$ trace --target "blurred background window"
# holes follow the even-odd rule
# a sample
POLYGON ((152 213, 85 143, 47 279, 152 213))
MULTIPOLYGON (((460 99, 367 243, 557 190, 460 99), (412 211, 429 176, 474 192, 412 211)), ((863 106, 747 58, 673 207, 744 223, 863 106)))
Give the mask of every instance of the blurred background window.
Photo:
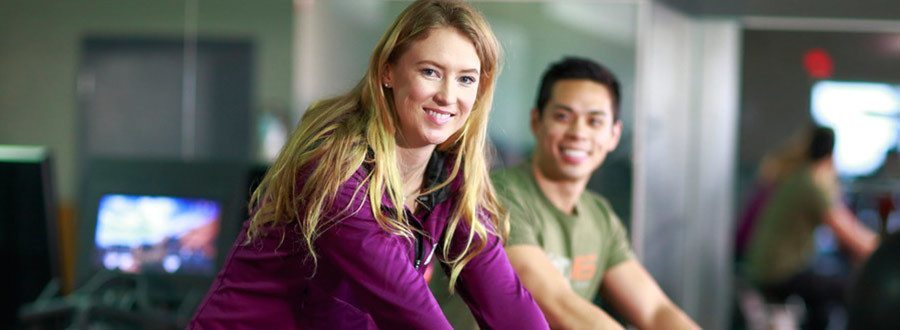
POLYGON ((832 127, 836 134, 835 157, 835 165, 840 176, 848 178, 870 175, 884 164, 888 151, 897 149, 897 144, 900 115, 900 85, 868 82, 846 82, 825 80, 817 82, 812 88, 811 115, 817 124, 832 127))

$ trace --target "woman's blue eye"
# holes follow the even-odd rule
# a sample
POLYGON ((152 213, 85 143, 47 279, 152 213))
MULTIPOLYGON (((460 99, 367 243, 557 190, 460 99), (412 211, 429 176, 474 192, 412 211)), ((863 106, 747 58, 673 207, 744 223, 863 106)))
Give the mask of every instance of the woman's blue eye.
POLYGON ((474 77, 470 76, 462 76, 461 78, 460 76, 460 81, 464 84, 468 85, 473 84, 477 81, 476 80, 474 77))
POLYGON ((436 70, 429 68, 425 68, 420 71, 426 76, 432 77, 433 76, 437 76, 438 74, 436 70))

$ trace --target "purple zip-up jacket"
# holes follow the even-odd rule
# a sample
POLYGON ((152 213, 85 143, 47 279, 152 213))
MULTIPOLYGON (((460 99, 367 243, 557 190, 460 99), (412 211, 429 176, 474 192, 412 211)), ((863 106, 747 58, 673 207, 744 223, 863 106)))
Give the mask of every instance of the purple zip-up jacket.
MULTIPOLYGON (((376 224, 366 193, 366 185, 360 186, 368 170, 362 167, 340 187, 335 200, 335 210, 351 210, 320 235, 314 242, 318 258, 317 268, 310 262, 296 223, 271 228, 248 245, 244 245, 248 223, 243 228, 217 277, 188 327, 195 329, 451 329, 422 275, 428 264, 442 254, 441 241, 456 198, 456 190, 461 182, 462 174, 447 188, 426 196, 423 207, 411 218, 428 235, 412 240, 390 234, 376 224)), ((537 305, 516 276, 498 238, 491 235, 484 250, 464 267, 457 285, 458 292, 466 301, 482 328, 515 329, 547 329, 547 323, 537 305)), ((428 172, 434 172, 433 163, 444 163, 432 157, 428 172)), ((466 236, 463 228, 454 237, 462 241, 466 236)), ((444 176, 443 164, 436 170, 444 176)))

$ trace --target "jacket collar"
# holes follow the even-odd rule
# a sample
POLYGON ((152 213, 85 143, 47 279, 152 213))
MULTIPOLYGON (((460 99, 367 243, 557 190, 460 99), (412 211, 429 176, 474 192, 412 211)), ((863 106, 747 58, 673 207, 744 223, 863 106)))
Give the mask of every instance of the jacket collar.
MULTIPOLYGON (((445 169, 448 156, 445 152, 435 150, 432 154, 426 167, 424 175, 424 181, 425 191, 429 190, 447 179, 449 172, 445 169)), ((425 195, 420 196, 418 200, 429 209, 433 209, 435 205, 445 201, 449 198, 451 191, 451 185, 447 184, 439 189, 425 195)))
MULTIPOLYGON (((448 154, 439 150, 435 150, 430 157, 424 173, 423 184, 426 192, 449 178, 449 172, 447 164, 448 154)), ((418 201, 424 205, 428 210, 432 210, 435 206, 447 200, 450 196, 452 191, 459 183, 453 182, 433 191, 428 194, 419 196, 418 201)), ((394 208, 386 195, 383 197, 382 210, 387 211, 393 214, 394 208)), ((364 165, 367 172, 371 170, 371 165, 364 165)), ((369 150, 370 159, 375 157, 370 157, 373 151, 369 150)))

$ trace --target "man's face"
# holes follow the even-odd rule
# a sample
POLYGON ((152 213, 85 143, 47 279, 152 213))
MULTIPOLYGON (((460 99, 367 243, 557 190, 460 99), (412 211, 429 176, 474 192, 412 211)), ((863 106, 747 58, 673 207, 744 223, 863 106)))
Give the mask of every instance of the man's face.
POLYGON ((531 127, 537 142, 534 157, 535 164, 546 178, 556 181, 586 181, 602 163, 608 153, 615 149, 619 141, 621 130, 621 123, 613 120, 614 109, 612 96, 607 87, 591 80, 582 79, 558 80, 552 88, 551 96, 543 110, 543 114, 539 115, 537 109, 532 111, 531 120, 531 127))

